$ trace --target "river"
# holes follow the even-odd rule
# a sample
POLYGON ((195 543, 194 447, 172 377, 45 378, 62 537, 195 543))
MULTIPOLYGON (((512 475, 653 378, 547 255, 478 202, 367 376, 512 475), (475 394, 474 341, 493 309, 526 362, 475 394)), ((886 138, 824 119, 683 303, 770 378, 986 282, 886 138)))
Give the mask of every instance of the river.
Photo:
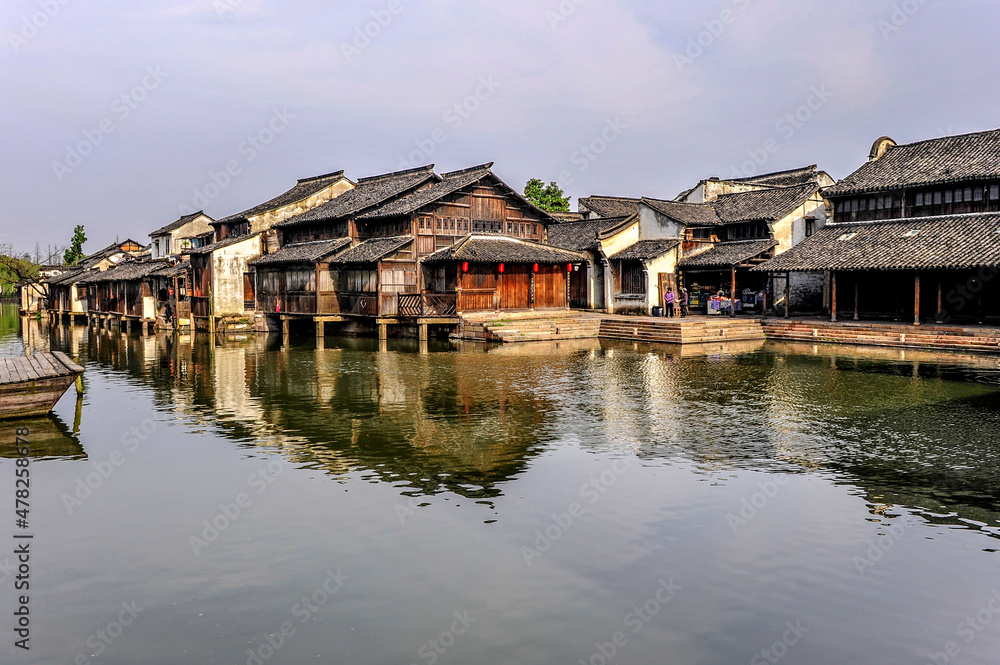
POLYGON ((997 358, 786 344, 747 344, 694 350, 594 341, 502 347, 335 338, 297 339, 283 347, 280 337, 220 340, 159 335, 145 338, 33 323, 23 332, 8 307, 0 318, 0 354, 23 353, 25 348, 65 350, 86 366, 82 399, 71 388, 50 418, 17 423, 31 429, 30 590, 15 591, 15 478, 14 424, 0 422, 0 587, 4 601, 0 640, 3 663, 486 663, 707 663, 996 663, 1000 642, 1000 370, 997 358), (30 650, 17 649, 14 612, 29 595, 30 650))

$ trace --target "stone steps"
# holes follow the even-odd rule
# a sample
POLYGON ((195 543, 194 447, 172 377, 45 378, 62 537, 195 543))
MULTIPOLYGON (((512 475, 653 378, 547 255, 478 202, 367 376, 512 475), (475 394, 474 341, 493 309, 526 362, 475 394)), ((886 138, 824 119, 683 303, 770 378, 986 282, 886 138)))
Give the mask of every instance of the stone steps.
POLYGON ((1000 352, 1000 330, 994 333, 980 328, 940 327, 919 327, 902 325, 849 323, 844 325, 820 322, 784 321, 766 321, 762 326, 768 338, 812 343, 816 342, 911 348, 928 348, 952 350, 967 350, 983 352, 1000 352))

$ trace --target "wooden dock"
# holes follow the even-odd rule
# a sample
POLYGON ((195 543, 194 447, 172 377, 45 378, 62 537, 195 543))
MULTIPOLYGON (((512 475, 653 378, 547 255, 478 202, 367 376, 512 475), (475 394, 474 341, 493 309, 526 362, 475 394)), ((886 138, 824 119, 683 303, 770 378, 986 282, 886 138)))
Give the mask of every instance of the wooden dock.
POLYGON ((12 358, 0 358, 0 419, 27 417, 41 415, 49 412, 84 369, 62 352, 52 352, 12 358))

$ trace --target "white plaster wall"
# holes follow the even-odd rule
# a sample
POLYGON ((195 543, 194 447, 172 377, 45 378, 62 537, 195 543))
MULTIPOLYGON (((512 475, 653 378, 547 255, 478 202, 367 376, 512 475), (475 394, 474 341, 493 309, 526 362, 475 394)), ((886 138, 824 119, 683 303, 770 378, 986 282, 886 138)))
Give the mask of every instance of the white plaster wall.
POLYGON ((608 238, 601 240, 601 246, 606 256, 610 257, 617 253, 634 244, 639 240, 639 229, 640 223, 636 221, 618 232, 618 233, 608 238))
POLYGON ((241 315, 244 311, 243 274, 249 271, 248 262, 262 254, 262 236, 254 235, 243 241, 215 250, 212 255, 212 288, 214 316, 241 315))
POLYGON ((659 273, 672 273, 676 274, 676 267, 678 260, 678 249, 675 249, 660 257, 646 262, 646 267, 648 275, 647 294, 647 308, 661 305, 661 298, 659 292, 659 273))
POLYGON ((638 240, 678 238, 682 237, 684 226, 670 219, 647 206, 640 204, 639 209, 639 229, 638 240))

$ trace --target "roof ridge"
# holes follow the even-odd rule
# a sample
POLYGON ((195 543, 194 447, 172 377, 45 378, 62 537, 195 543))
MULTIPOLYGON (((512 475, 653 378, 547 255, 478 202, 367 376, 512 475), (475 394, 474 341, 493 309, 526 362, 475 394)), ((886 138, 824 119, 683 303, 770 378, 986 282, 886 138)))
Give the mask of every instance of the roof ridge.
POLYGON ((481 170, 491 171, 494 164, 493 161, 482 164, 455 171, 440 174, 444 178, 450 178, 459 176, 481 170))
POLYGON ((920 145, 954 139, 966 138, 968 137, 996 133, 1000 133, 1000 128, 984 130, 959 134, 923 139, 909 143, 901 144, 896 145, 893 150, 900 148, 920 145))
POLYGON ((607 199, 619 200, 630 201, 641 201, 642 197, 627 197, 619 196, 601 195, 593 194, 581 198, 588 199, 594 198, 607 199))
POLYGON ((698 207, 703 206, 710 206, 712 202, 704 202, 700 203, 676 201, 674 200, 659 199, 651 197, 641 197, 640 201, 651 201, 657 203, 666 203, 674 205, 689 206, 694 206, 698 207))
POLYGON ((336 176, 343 176, 345 171, 343 169, 336 171, 321 175, 314 176, 297 180, 298 183, 305 183, 323 179, 336 176))
POLYGON ((805 171, 814 171, 818 169, 818 164, 812 164, 812 165, 772 172, 751 176, 747 176, 743 178, 727 179, 722 181, 735 182, 743 182, 749 180, 755 180, 775 176, 805 171))
POLYGON ((812 180, 803 184, 795 185, 775 186, 767 185, 765 189, 753 190, 742 192, 733 192, 719 195, 713 201, 717 201, 724 197, 742 196, 753 195, 758 195, 774 191, 785 190, 790 190, 806 188, 813 188, 820 189, 818 182, 812 180))
POLYGON ((422 172, 429 172, 433 174, 434 164, 430 164, 423 166, 414 168, 368 176, 358 179, 356 183, 371 182, 383 179, 422 172))

